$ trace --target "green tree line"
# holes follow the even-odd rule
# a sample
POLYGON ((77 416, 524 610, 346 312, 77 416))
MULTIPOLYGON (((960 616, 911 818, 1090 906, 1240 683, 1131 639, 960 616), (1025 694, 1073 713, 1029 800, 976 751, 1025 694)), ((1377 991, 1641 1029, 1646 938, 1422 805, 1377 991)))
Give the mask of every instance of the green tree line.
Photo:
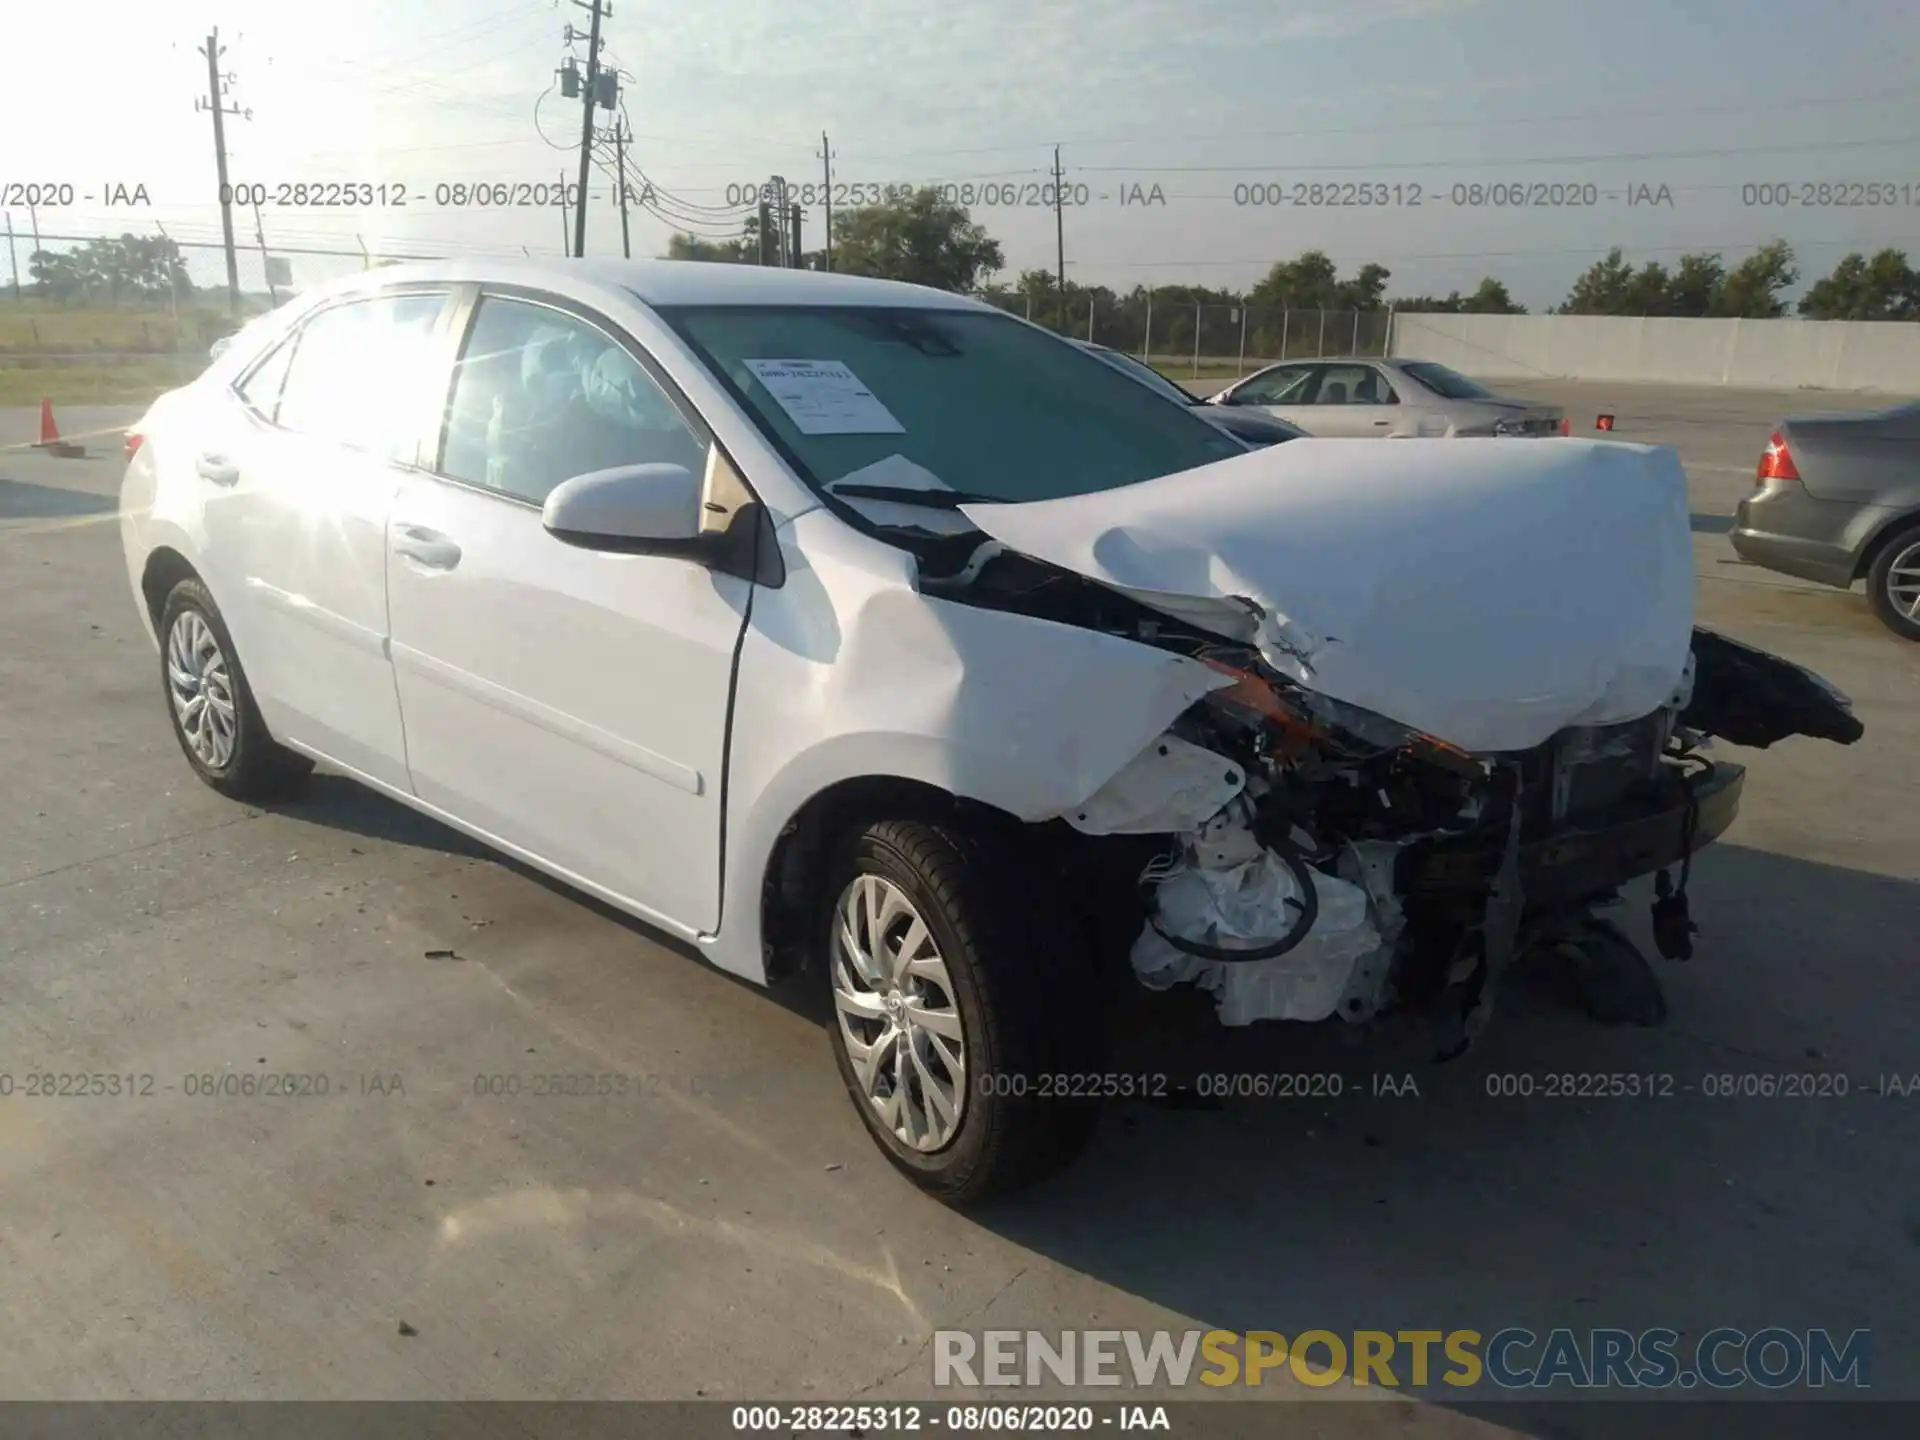
MULTIPOLYGON (((1227 354, 1238 339, 1238 310, 1249 310, 1249 342, 1282 311, 1525 314, 1502 280, 1488 275, 1469 294, 1393 295, 1389 268, 1370 261, 1343 278, 1332 258, 1317 249, 1274 263, 1264 277, 1247 291, 1174 283, 1124 291, 1067 280, 1064 291, 1050 270, 1025 270, 1011 284, 996 278, 1005 266, 1001 247, 963 207, 946 203, 931 188, 901 202, 838 211, 832 220, 833 270, 981 294, 1064 331, 1084 335, 1091 303, 1095 338, 1111 344, 1137 344, 1152 305, 1154 348, 1180 351, 1192 345, 1198 305, 1202 350, 1227 354)), ((1617 246, 1577 278, 1562 302, 1548 313, 1579 315, 1778 318, 1790 313, 1782 294, 1801 279, 1796 257, 1786 241, 1775 240, 1733 265, 1712 251, 1683 254, 1670 266, 1651 260, 1636 267, 1617 246)), ((1902 251, 1887 248, 1873 255, 1849 254, 1806 290, 1791 312, 1814 320, 1920 320, 1920 277, 1902 251)), ((714 241, 679 233, 670 238, 667 258, 758 263, 757 221, 751 217, 740 239, 714 241)), ((824 256, 817 250, 802 257, 806 266, 820 269, 824 256)))

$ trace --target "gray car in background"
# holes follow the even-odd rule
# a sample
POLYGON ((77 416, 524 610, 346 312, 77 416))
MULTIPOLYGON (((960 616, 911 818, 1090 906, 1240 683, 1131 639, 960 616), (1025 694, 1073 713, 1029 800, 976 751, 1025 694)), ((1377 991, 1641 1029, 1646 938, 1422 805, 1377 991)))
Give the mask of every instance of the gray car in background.
POLYGON ((1920 401, 1877 412, 1789 417, 1774 431, 1758 465, 1755 490, 1737 506, 1729 538, 1736 553, 1749 562, 1790 575, 1844 588, 1864 578, 1870 603, 1879 619, 1898 636, 1920 642, 1920 401))
POLYGON ((1206 399, 1206 404, 1240 410, 1251 409, 1286 420, 1316 437, 1387 438, 1566 435, 1569 427, 1561 407, 1501 397, 1443 365, 1419 360, 1339 357, 1273 364, 1206 399))
POLYGON ((1195 408, 1196 412, 1216 426, 1255 448, 1304 437, 1306 433, 1300 427, 1254 408, 1231 409, 1210 406, 1135 356, 1090 342, 1074 340, 1073 344, 1170 401, 1195 408))

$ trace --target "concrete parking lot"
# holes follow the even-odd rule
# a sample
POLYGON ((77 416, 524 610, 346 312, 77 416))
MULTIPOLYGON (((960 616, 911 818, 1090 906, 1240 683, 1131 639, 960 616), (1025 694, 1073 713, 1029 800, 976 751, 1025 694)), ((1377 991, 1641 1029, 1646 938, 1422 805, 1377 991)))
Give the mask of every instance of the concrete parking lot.
MULTIPOLYGON (((1920 651, 1885 634, 1860 600, 1743 567, 1724 546, 1724 520, 1782 410, 1885 404, 1874 397, 1781 397, 1541 384, 1583 424, 1610 409, 1618 437, 1676 444, 1689 469, 1704 622, 1814 667, 1854 697, 1868 735, 1850 749, 1804 739, 1752 753, 1743 817, 1693 868, 1697 958, 1663 968, 1672 1015, 1661 1030, 1608 1031, 1580 1019, 1548 976, 1521 977, 1482 1046, 1455 1066, 1417 1069, 1418 1095, 1373 1096, 1374 1056, 1287 1028, 1213 1036, 1178 1002, 1145 1007, 1126 1040, 1138 1066, 1343 1073, 1341 1100, 1114 1107, 1084 1162, 1049 1186, 984 1216, 960 1218, 914 1193, 875 1153, 840 1088, 815 997, 738 985, 630 923, 334 776, 273 811, 231 805, 196 782, 176 750, 112 525, 124 411, 61 416, 106 453, 71 462, 30 453, 32 414, 0 412, 0 733, 8 774, 0 820, 0 1066, 16 1087, 0 1104, 0 1395, 16 1398, 928 1398, 934 1328, 1477 1328, 1871 1328, 1874 1393, 1920 1398, 1920 1100, 1876 1093, 1920 1073, 1920 651), (1492 1099, 1488 1077, 1571 1072, 1672 1074, 1666 1099, 1492 1099), (1845 1075, 1846 1098, 1710 1097, 1708 1076, 1845 1075), (151 1095, 27 1097, 25 1076, 124 1075, 151 1095), (533 1076, 629 1076, 625 1095, 536 1099, 533 1076), (237 1076, 325 1076, 326 1095, 241 1096, 237 1076)), ((1337 1434, 1642 1434, 1627 1405, 1465 1416, 1432 1395, 1412 1405, 1343 1405, 1337 1434)), ((1633 895, 1627 928, 1645 944, 1645 894, 1633 895)), ((1352 1395, 1266 1385, 1286 1399, 1352 1395)))

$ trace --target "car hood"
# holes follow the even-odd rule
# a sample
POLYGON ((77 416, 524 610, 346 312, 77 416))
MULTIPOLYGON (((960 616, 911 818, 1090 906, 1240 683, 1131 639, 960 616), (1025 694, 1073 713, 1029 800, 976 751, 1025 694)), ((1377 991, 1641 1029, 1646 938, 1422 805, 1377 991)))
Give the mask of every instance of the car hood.
POLYGON ((1220 635, 1256 644, 1273 668, 1308 688, 1477 752, 1529 749, 1566 727, 1636 719, 1669 702, 1684 679, 1692 632, 1694 563, 1683 472, 1671 448, 1564 438, 1519 447, 1505 440, 1462 440, 1442 447, 1309 438, 1117 489, 1050 501, 962 506, 979 530, 1013 549, 1115 588, 1150 606, 1220 635))

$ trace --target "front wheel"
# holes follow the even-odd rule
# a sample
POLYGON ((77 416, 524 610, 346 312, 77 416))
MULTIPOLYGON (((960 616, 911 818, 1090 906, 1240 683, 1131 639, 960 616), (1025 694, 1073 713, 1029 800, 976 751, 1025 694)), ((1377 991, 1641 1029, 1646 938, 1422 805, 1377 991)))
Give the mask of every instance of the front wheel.
POLYGON ((1893 536, 1881 550, 1869 572, 1867 586, 1869 600, 1878 618, 1894 633, 1905 639, 1920 641, 1920 524, 1913 524, 1893 536))
POLYGON ((1071 1160, 1086 1143, 1098 1114, 1084 1080, 1103 1049, 1104 1031, 1084 943, 1067 926, 1052 923, 1014 858, 993 841, 945 825, 892 820, 868 826, 843 847, 834 868, 823 939, 835 1015, 832 1034, 839 1070, 865 1126, 891 1162, 921 1188, 957 1208, 1029 1185, 1071 1160))

